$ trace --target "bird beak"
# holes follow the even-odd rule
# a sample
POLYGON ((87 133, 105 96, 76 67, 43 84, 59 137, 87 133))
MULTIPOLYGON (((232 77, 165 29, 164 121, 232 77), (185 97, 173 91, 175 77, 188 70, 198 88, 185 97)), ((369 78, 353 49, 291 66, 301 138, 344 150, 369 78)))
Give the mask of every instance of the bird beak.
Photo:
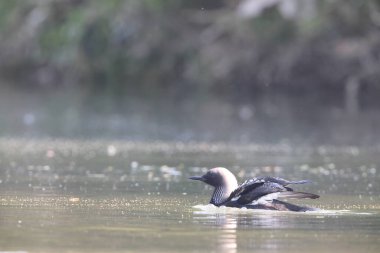
POLYGON ((201 176, 193 176, 188 179, 195 180, 204 181, 204 178, 201 176))

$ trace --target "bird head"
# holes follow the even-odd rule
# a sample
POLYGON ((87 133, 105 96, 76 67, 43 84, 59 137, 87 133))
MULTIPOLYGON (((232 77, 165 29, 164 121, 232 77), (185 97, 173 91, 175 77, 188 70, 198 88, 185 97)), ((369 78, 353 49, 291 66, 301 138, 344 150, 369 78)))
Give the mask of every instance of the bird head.
POLYGON ((195 176, 188 178, 194 180, 198 180, 215 187, 225 186, 234 189, 238 186, 236 178, 228 169, 220 167, 219 167, 208 170, 207 173, 201 176, 195 176))
POLYGON ((198 180, 215 187, 214 191, 211 198, 210 203, 218 206, 223 204, 227 200, 230 195, 238 186, 236 178, 228 169, 220 167, 210 169, 207 173, 201 176, 194 176, 189 178, 193 180, 198 180))

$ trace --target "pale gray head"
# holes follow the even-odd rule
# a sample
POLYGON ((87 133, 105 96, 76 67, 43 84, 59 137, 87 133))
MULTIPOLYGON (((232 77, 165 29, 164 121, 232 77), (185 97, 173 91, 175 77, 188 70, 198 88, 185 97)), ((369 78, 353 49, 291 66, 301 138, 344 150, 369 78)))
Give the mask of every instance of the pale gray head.
POLYGON ((211 204, 217 205, 221 203, 227 199, 230 195, 238 186, 236 178, 228 169, 220 167, 210 169, 207 173, 201 176, 194 176, 189 178, 193 180, 198 180, 215 187, 212 197, 210 201, 211 204))

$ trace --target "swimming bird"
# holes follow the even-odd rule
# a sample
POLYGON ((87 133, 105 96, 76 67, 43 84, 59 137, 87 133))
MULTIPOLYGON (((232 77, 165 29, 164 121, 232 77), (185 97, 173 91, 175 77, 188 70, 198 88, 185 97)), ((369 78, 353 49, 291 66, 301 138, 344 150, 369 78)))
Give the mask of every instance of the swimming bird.
POLYGON ((303 192, 294 191, 289 185, 304 184, 310 182, 309 180, 294 181, 290 181, 277 177, 257 177, 247 180, 239 185, 235 176, 228 169, 220 167, 207 170, 207 173, 201 176, 195 176, 188 178, 194 180, 198 180, 214 187, 214 191, 211 198, 210 203, 216 206, 222 206, 253 209, 280 210, 283 211, 299 211, 297 212, 318 210, 314 208, 296 205, 279 200, 284 198, 289 199, 314 199, 319 198, 319 195, 303 192))

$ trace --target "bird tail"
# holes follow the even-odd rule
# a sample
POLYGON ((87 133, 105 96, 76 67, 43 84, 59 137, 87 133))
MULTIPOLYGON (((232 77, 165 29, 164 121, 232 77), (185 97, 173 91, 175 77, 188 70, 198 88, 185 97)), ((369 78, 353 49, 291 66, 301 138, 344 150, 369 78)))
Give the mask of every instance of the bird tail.
POLYGON ((288 184, 302 184, 311 183, 311 180, 302 180, 298 181, 289 181, 288 184))
POLYGON ((278 200, 273 200, 273 202, 272 204, 275 210, 286 211, 304 212, 309 211, 317 211, 321 209, 310 207, 304 206, 300 206, 282 201, 278 200))
MULTIPOLYGON (((269 210, 288 211, 302 212, 311 211, 317 211, 321 209, 305 206, 301 206, 293 204, 278 200, 279 199, 274 199, 272 203, 253 205, 243 205, 248 209, 258 209, 269 210)), ((235 206, 240 208, 243 206, 235 206)))
POLYGON ((280 198, 297 199, 302 199, 306 198, 313 199, 319 198, 320 196, 315 194, 303 192, 286 191, 284 192, 280 192, 278 197, 280 198))

